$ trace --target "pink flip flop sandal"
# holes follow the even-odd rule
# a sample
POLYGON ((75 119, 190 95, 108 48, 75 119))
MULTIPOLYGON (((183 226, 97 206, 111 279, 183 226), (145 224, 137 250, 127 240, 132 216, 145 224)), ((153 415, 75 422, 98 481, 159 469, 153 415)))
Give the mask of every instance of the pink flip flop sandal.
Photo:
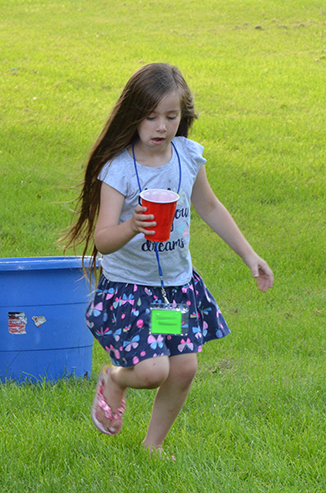
POLYGON ((92 404, 91 411, 91 416, 93 423, 98 430, 103 433, 107 435, 115 435, 119 433, 122 427, 122 423, 123 421, 122 416, 126 408, 126 403, 124 398, 121 405, 116 412, 113 412, 111 408, 107 403, 103 395, 103 390, 106 382, 106 378, 111 370, 108 366, 102 368, 97 382, 95 396, 92 404), (108 429, 98 420, 97 412, 98 406, 104 411, 105 417, 111 420, 111 422, 116 421, 118 422, 118 426, 113 432, 108 429))

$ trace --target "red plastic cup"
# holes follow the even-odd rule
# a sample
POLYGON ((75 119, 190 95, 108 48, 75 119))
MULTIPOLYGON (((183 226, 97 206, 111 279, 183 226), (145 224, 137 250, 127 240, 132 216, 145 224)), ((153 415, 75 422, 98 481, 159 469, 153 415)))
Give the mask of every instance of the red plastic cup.
POLYGON ((142 200, 142 206, 147 208, 146 214, 153 214, 157 225, 148 229, 152 231, 155 230, 155 235, 145 235, 146 239, 157 242, 163 242, 169 240, 173 221, 176 209, 177 202, 180 196, 175 192, 169 190, 151 189, 141 191, 140 196, 142 200))

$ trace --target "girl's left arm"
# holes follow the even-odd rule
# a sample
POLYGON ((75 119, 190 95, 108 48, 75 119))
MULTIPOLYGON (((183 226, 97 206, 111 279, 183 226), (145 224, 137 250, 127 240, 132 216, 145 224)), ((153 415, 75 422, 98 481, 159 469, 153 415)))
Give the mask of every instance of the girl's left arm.
POLYGON ((256 253, 243 235, 230 214, 220 201, 216 197, 208 182, 206 174, 205 166, 202 166, 198 173, 196 181, 193 188, 191 200, 195 209, 202 219, 239 255, 252 271, 253 277, 257 278, 257 284, 260 290, 264 292, 273 285, 273 272, 265 261, 260 257, 256 253))

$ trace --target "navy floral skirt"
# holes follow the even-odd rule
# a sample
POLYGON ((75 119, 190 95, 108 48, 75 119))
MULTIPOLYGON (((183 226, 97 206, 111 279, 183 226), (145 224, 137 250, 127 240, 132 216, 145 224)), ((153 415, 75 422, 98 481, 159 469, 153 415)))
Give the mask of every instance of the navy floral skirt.
POLYGON ((214 298, 208 290, 199 274, 193 271, 193 279, 184 286, 166 287, 167 298, 172 303, 188 304, 190 315, 188 333, 184 335, 153 335, 150 331, 150 307, 152 303, 162 303, 161 287, 148 287, 141 285, 123 283, 110 281, 102 274, 93 300, 86 311, 86 323, 94 336, 109 354, 112 362, 116 366, 130 367, 146 359, 165 355, 172 356, 180 354, 201 352, 203 344, 211 340, 223 338, 231 332, 214 298))

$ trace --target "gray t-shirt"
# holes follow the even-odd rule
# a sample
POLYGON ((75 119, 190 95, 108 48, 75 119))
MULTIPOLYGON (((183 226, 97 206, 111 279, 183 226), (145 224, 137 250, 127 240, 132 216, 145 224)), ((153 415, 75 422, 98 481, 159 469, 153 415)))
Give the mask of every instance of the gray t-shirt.
MULTIPOLYGON (((176 137, 172 140, 179 154, 181 163, 181 185, 179 193, 180 197, 178 201, 170 238, 169 240, 158 244, 159 255, 163 273, 164 285, 169 286, 179 286, 189 282, 192 276, 192 263, 189 249, 190 237, 190 213, 192 189, 200 168, 206 161, 202 156, 204 148, 200 144, 183 137, 176 137)), ((108 280, 152 286, 160 286, 160 280, 157 261, 153 242, 145 239, 144 235, 140 233, 127 243, 124 247, 113 253, 103 256, 102 265, 105 274, 108 280)), ((106 164, 99 175, 99 179, 118 191, 126 197, 120 219, 121 224, 132 217, 134 210, 138 203, 139 189, 133 161, 134 160, 126 149, 111 162, 106 164)), ((178 160, 175 149, 169 162, 159 167, 150 167, 137 163, 137 168, 142 189, 170 189, 177 192, 179 183, 179 171, 178 160)))

